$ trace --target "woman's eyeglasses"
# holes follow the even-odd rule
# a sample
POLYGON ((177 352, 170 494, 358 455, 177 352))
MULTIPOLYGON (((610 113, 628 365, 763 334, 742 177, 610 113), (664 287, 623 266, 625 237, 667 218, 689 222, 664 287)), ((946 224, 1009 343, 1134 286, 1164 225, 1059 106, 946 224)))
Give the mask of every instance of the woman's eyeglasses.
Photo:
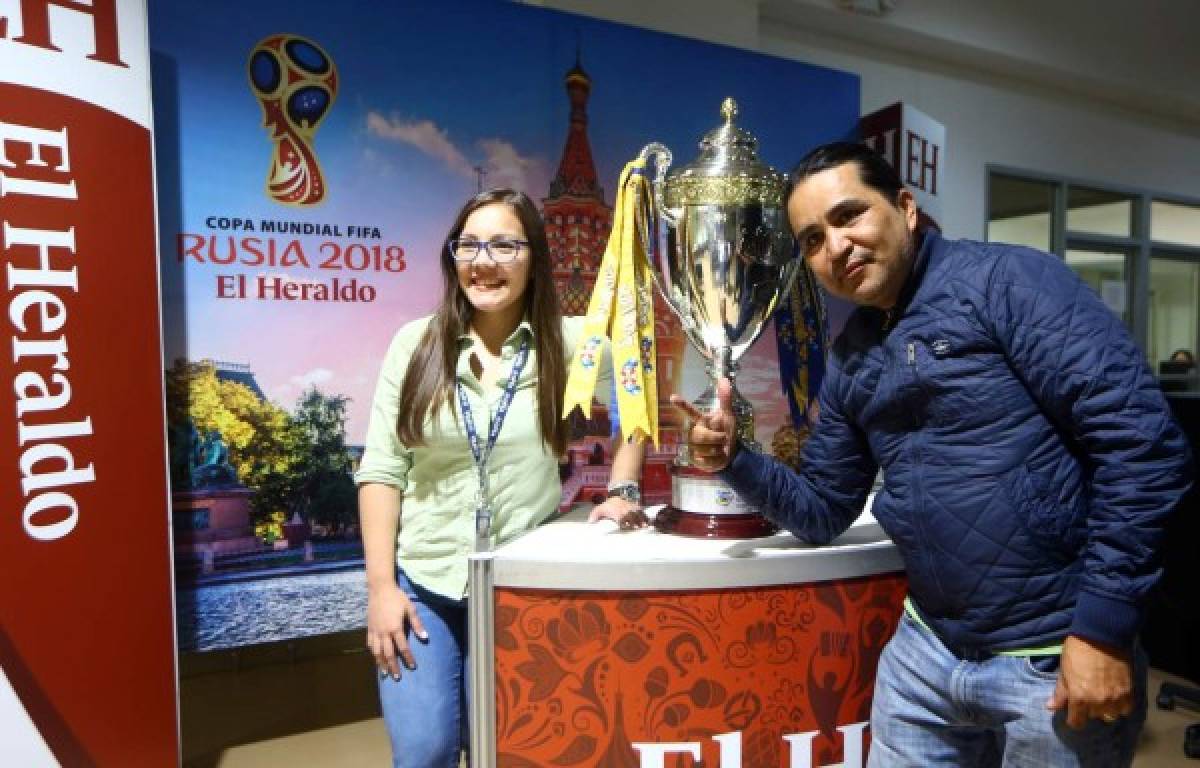
POLYGON ((449 241, 449 249, 454 261, 469 263, 474 261, 482 252, 486 252, 495 263, 508 263, 514 260, 522 248, 529 245, 529 241, 510 239, 500 239, 488 241, 482 241, 471 238, 462 238, 449 241))

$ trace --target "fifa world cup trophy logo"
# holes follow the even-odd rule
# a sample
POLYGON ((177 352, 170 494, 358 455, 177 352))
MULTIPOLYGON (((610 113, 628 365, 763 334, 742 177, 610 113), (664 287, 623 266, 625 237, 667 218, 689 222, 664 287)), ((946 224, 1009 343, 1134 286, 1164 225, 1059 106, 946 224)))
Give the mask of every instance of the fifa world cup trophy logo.
POLYGON ((330 109, 337 93, 337 74, 332 58, 313 41, 292 34, 279 34, 263 39, 254 48, 247 63, 251 87, 263 110, 264 125, 275 145, 266 184, 267 194, 278 203, 300 206, 315 205, 323 200, 326 192, 324 181, 313 147, 313 140, 318 125, 330 109))

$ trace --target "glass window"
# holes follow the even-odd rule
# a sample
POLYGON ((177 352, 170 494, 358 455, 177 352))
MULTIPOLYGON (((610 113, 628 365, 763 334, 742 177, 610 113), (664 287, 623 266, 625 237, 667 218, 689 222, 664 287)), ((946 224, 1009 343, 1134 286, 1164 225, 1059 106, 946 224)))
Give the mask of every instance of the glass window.
POLYGON ((1127 257, 1124 252, 1116 251, 1069 249, 1066 253, 1066 263, 1087 284, 1099 295, 1106 305, 1113 311, 1127 324, 1129 323, 1129 288, 1127 278, 1127 257))
POLYGON ((1066 229, 1072 232, 1077 232, 1126 237, 1132 236, 1133 202, 1132 197, 1102 190, 1071 186, 1068 190, 1067 196, 1066 229))
POLYGON ((1184 199, 1166 200, 1144 191, 1124 193, 1104 189, 1104 183, 1075 183, 1066 179, 1024 177, 1019 171, 989 171, 986 238, 990 240, 1011 242, 1040 248, 1059 256, 1103 301, 1130 329, 1165 389, 1200 391, 1200 292, 1200 201, 1184 199))
POLYGON ((1177 260, 1153 256, 1150 263, 1149 326, 1147 352, 1150 363, 1160 377, 1165 391, 1195 391, 1198 385, 1195 358, 1198 350, 1197 335, 1200 330, 1200 262, 1177 260))
POLYGON ((1200 206, 1192 206, 1156 201, 1151 202, 1151 239, 1155 241, 1194 246, 1200 246, 1200 206))
POLYGON ((992 174, 989 179, 989 208, 986 238, 990 241, 1003 242, 1034 247, 1047 251, 1051 251, 1051 216, 1054 200, 1054 184, 996 174, 992 174))

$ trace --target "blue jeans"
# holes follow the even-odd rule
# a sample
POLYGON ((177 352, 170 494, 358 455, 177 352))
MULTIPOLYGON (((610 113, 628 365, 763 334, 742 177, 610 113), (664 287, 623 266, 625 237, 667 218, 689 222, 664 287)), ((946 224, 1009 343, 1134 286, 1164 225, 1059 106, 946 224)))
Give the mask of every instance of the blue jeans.
POLYGON ((408 640, 417 668, 409 670, 401 664, 401 677, 398 681, 388 677, 378 680, 383 716, 392 745, 393 765, 397 768, 459 768, 460 753, 467 741, 467 602, 441 596, 411 583, 402 570, 397 568, 397 583, 415 606, 429 639, 423 643, 410 630, 408 640))
POLYGON ((1128 767, 1146 714, 1146 658, 1139 646, 1134 663, 1134 712, 1110 724, 1092 719, 1079 731, 1065 725, 1066 708, 1053 713, 1044 706, 1056 687, 1059 658, 994 656, 978 662, 958 660, 933 633, 903 614, 898 629, 880 657, 871 716, 872 740, 868 768, 990 767, 1017 768, 1128 767))

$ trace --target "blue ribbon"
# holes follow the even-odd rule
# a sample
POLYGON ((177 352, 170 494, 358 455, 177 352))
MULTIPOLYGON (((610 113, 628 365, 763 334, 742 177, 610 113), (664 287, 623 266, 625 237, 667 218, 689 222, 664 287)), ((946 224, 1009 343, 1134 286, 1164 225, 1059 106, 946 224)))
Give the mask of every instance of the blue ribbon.
POLYGON ((810 270, 802 263, 789 295, 784 298, 776 312, 775 321, 781 384, 788 402, 793 425, 798 430, 806 430, 811 427, 808 420, 812 403, 816 400, 824 374, 828 334, 828 326, 822 298, 810 270))

